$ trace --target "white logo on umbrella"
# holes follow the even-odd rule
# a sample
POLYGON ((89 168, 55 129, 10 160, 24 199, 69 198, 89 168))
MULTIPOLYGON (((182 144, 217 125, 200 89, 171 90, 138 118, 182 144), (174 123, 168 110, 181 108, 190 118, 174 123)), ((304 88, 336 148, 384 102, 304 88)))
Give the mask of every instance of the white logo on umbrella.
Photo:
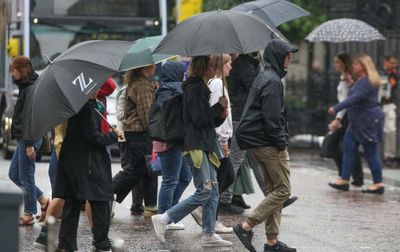
POLYGON ((88 78, 88 82, 86 81, 83 73, 79 73, 81 74, 73 80, 72 83, 76 86, 78 81, 82 92, 86 95, 88 95, 93 88, 97 85, 97 82, 96 82, 92 79, 90 77, 88 78))

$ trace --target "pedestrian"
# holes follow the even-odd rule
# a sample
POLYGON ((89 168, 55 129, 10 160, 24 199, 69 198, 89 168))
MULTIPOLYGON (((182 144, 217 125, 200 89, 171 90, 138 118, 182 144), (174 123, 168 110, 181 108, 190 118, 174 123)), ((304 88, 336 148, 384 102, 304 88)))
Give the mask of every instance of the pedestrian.
POLYGON ((101 122, 100 117, 95 110, 97 109, 97 103, 94 95, 83 107, 78 114, 72 117, 68 121, 68 128, 61 148, 57 171, 56 186, 54 197, 64 199, 65 203, 63 209, 61 226, 60 227, 58 249, 68 251, 77 251, 77 231, 81 206, 85 201, 89 201, 92 210, 93 226, 92 230, 93 236, 93 245, 95 251, 107 251, 111 249, 111 245, 108 236, 110 224, 110 207, 109 202, 113 200, 111 166, 111 161, 106 149, 106 146, 117 142, 118 138, 123 138, 123 134, 121 130, 115 128, 110 132, 106 134, 101 132, 101 122))
POLYGON ((397 59, 395 55, 389 55, 384 58, 383 67, 383 72, 382 74, 387 81, 387 83, 385 95, 382 96, 381 104, 383 105, 383 111, 385 115, 384 126, 383 133, 384 131, 383 146, 383 154, 384 162, 391 166, 395 166, 398 161, 396 157, 397 129, 396 125, 397 115, 397 109, 398 99, 397 95, 398 85, 399 80, 398 63, 397 59))
POLYGON ((265 68, 256 78, 250 90, 236 134, 237 140, 241 149, 249 149, 254 157, 261 165, 264 176, 267 191, 267 195, 252 212, 243 223, 238 224, 234 227, 234 231, 239 239, 249 251, 256 251, 252 244, 253 228, 260 223, 265 222, 266 241, 264 245, 264 251, 268 252, 273 251, 297 251, 287 246, 277 239, 279 232, 279 228, 283 203, 289 198, 291 192, 290 179, 290 169, 289 154, 287 150, 289 137, 288 132, 284 94, 284 88, 281 80, 286 74, 287 68, 290 63, 292 58, 291 53, 297 52, 297 49, 288 43, 281 40, 274 39, 268 43, 264 51, 265 68))
POLYGON ((12 138, 17 140, 17 147, 12 157, 9 172, 9 178, 19 187, 24 191, 24 211, 23 215, 19 217, 19 226, 29 226, 34 224, 34 216, 37 212, 37 200, 41 207, 41 213, 39 221, 44 221, 46 211, 51 200, 35 185, 35 161, 36 155, 42 143, 42 139, 38 139, 34 141, 23 140, 22 114, 28 93, 31 87, 38 78, 38 74, 34 72, 32 64, 29 58, 23 56, 19 56, 14 59, 10 65, 10 70, 13 82, 18 86, 19 94, 14 109, 14 113, 12 119, 11 134, 12 138))
MULTIPOLYGON (((153 141, 153 151, 156 152, 160 160, 162 179, 158 200, 158 214, 162 214, 178 203, 183 193, 191 180, 191 172, 190 167, 185 158, 183 158, 183 143, 167 143, 159 141, 153 141)), ((180 62, 167 62, 162 66, 161 75, 161 84, 156 93, 156 103, 161 106, 165 100, 173 95, 180 94, 183 92, 181 87, 185 71, 185 66, 180 62)), ((168 230, 181 230, 185 228, 182 223, 170 223, 168 226, 168 230)))
POLYGON ((344 146, 341 177, 334 182, 328 184, 337 190, 349 191, 349 179, 356 164, 356 160, 359 144, 363 146, 364 153, 373 177, 373 185, 361 191, 365 193, 375 193, 382 194, 384 191, 384 186, 382 182, 382 170, 378 150, 378 145, 382 139, 382 135, 384 119, 384 115, 378 101, 378 90, 381 83, 380 77, 372 60, 367 54, 360 54, 353 59, 353 72, 357 77, 357 79, 350 89, 346 100, 328 109, 329 114, 335 114, 347 108, 347 117, 349 121, 344 137, 344 146))
MULTIPOLYGON (((340 73, 340 80, 337 89, 337 98, 340 103, 347 99, 348 95, 348 91, 352 84, 354 83, 352 75, 352 61, 350 56, 346 53, 342 53, 335 56, 335 67, 337 72, 340 73)), ((342 171, 343 143, 343 139, 348 122, 346 110, 343 110, 336 114, 335 119, 329 124, 329 128, 334 136, 335 139, 334 144, 334 160, 339 172, 339 176, 341 175, 342 171)), ((363 172, 361 158, 357 151, 356 158, 356 165, 352 174, 353 178, 352 185, 360 187, 364 184, 363 177, 363 172)))
POLYGON ((125 160, 126 167, 114 176, 113 181, 113 190, 116 195, 116 202, 121 203, 133 188, 143 180, 143 185, 148 187, 143 188, 145 203, 144 217, 150 217, 157 212, 157 176, 149 173, 146 163, 145 156, 151 154, 152 150, 152 144, 148 130, 148 121, 150 108, 154 101, 155 97, 155 92, 150 81, 155 72, 155 64, 127 71, 125 82, 127 86, 126 91, 124 117, 122 120, 122 125, 127 143, 126 154, 123 155, 125 160))
POLYGON ((203 206, 202 225, 203 232, 202 237, 202 244, 204 247, 213 246, 231 246, 232 242, 223 240, 219 235, 215 234, 216 213, 219 198, 216 169, 219 167, 220 163, 216 153, 216 138, 214 128, 220 126, 224 121, 227 115, 228 100, 224 97, 220 97, 219 102, 210 107, 209 99, 211 93, 207 85, 208 80, 214 76, 216 71, 215 66, 211 65, 209 56, 198 56, 193 58, 190 67, 189 78, 182 84, 183 92, 183 122, 185 126, 184 149, 185 156, 192 170, 193 178, 196 189, 195 193, 188 198, 182 201, 161 215, 156 215, 152 217, 153 225, 158 239, 165 244, 165 231, 168 224, 172 222, 176 223, 200 206, 203 206))

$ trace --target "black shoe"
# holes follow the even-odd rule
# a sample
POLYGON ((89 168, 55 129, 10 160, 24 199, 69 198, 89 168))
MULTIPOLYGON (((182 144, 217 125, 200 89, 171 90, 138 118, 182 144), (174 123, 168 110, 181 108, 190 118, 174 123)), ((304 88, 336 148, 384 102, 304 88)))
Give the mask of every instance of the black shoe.
POLYGON ((264 244, 264 252, 275 252, 279 251, 286 252, 294 252, 298 251, 294 248, 291 248, 287 246, 287 245, 282 242, 278 241, 275 245, 271 246, 267 245, 269 244, 264 244))
POLYGON ((248 250, 252 252, 257 252, 252 244, 253 232, 252 230, 248 231, 242 228, 242 224, 237 224, 237 225, 233 227, 233 229, 236 235, 242 243, 248 250))
POLYGON ((379 194, 383 194, 384 192, 384 187, 382 186, 380 187, 379 187, 376 189, 372 190, 367 188, 368 189, 363 189, 362 192, 364 193, 379 194))
POLYGON ((241 207, 235 206, 231 204, 221 203, 219 203, 218 210, 219 213, 232 214, 240 214, 244 212, 244 209, 241 207))
POLYGON ((130 209, 131 213, 131 215, 137 216, 139 215, 143 215, 144 211, 144 209, 143 205, 139 204, 138 205, 132 204, 130 209))
POLYGON ((44 251, 47 251, 47 232, 40 232, 39 236, 36 239, 33 244, 34 248, 44 251))
POLYGON ((360 187, 364 185, 364 183, 362 182, 355 181, 351 182, 352 185, 358 187, 360 187))
POLYGON ((283 208, 284 208, 292 204, 299 199, 297 198, 299 197, 295 196, 293 197, 292 197, 287 200, 283 203, 283 208))
POLYGON ((244 209, 249 209, 252 207, 249 205, 247 205, 242 196, 243 195, 233 195, 232 202, 233 205, 240 207, 244 209))
POLYGON ((342 185, 334 183, 329 183, 329 187, 330 186, 335 189, 343 191, 349 191, 349 184, 340 184, 342 185))

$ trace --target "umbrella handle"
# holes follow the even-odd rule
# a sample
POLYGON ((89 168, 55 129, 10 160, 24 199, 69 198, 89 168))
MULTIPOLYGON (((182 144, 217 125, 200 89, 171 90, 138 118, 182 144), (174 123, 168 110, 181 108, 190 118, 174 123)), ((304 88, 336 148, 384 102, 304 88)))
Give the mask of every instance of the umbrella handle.
MULTIPOLYGON (((95 108, 95 110, 101 117, 109 126, 111 129, 115 129, 117 127, 115 127, 109 123, 105 117, 95 108)), ((124 136, 120 137, 118 137, 118 142, 126 142, 126 140, 124 136)))

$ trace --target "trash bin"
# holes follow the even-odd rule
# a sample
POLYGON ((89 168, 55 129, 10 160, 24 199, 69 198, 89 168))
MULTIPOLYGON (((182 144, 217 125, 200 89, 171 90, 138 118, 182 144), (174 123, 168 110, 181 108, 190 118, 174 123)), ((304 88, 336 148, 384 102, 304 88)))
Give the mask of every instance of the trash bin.
POLYGON ((1 251, 19 252, 19 238, 18 219, 20 211, 20 206, 22 202, 23 198, 22 192, 19 188, 14 185, 7 183, 1 183, 0 186, 0 233, 0 237, 1 251))

